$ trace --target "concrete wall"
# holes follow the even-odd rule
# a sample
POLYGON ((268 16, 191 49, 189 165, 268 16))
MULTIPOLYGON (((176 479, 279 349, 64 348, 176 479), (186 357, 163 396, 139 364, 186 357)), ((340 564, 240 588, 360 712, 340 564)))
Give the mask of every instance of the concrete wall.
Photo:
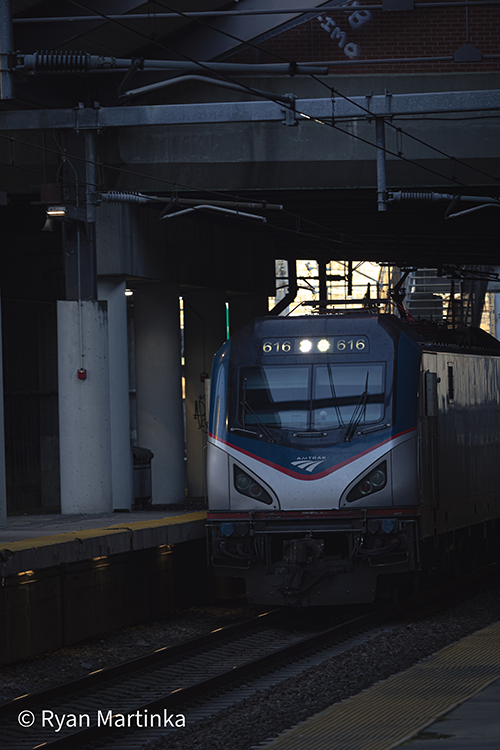
POLYGON ((159 280, 164 278, 167 267, 165 252, 165 224, 158 220, 159 212, 146 205, 116 204, 102 203, 96 210, 96 238, 97 270, 99 276, 139 277, 159 280))
POLYGON ((210 581, 212 575, 206 564, 205 539, 199 539, 178 545, 157 547, 114 555, 104 558, 73 563, 4 578, 0 593, 0 663, 9 663, 79 642, 87 638, 163 617, 178 609, 209 601, 213 585, 210 581))
POLYGON ((0 663, 7 663, 65 646, 95 635, 165 616, 176 609, 208 601, 215 591, 211 571, 206 565, 205 531, 206 513, 200 512, 182 516, 81 531, 0 544, 0 634, 0 663))

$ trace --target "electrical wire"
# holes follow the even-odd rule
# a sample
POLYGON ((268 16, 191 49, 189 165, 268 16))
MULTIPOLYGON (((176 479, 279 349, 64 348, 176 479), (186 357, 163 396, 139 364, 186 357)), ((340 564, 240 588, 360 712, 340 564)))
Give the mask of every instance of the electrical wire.
MULTIPOLYGON (((362 138, 340 128, 336 125, 325 120, 316 118, 312 118, 305 113, 298 113, 307 118, 334 128, 345 134, 393 156, 436 175, 448 181, 450 180, 464 187, 468 186, 453 177, 452 178, 428 167, 405 157, 401 153, 397 153, 385 148, 382 149, 370 141, 362 138)), ((363 110, 373 118, 373 113, 372 113, 364 107, 346 96, 338 92, 313 74, 310 74, 310 77, 329 89, 332 95, 334 93, 363 110)), ((471 169, 476 169, 453 157, 435 148, 429 144, 413 136, 400 128, 393 127, 397 130, 410 138, 414 138, 424 145, 439 152, 447 158, 451 159, 455 162, 471 169)), ((122 23, 102 13, 98 13, 101 17, 123 28, 130 30, 127 24, 122 23)), ((175 51, 156 40, 152 40, 144 34, 140 32, 134 32, 141 36, 147 38, 148 42, 152 42, 169 52, 175 51)), ((186 59, 197 64, 202 68, 206 69, 210 72, 213 73, 209 67, 197 61, 182 53, 177 53, 186 59)), ((115 168, 108 165, 100 165, 105 168, 112 169, 118 169, 124 173, 135 174, 130 170, 125 170, 122 168, 115 168)), ((91 9, 76 0, 69 0, 74 4, 88 11, 91 9)), ((219 76, 231 82, 235 80, 220 72, 219 76)), ((251 87, 241 84, 250 93, 255 95, 254 91, 251 87)), ((499 179, 480 170, 476 170, 489 177, 495 180, 499 179)), ((173 185, 180 184, 165 180, 158 178, 153 178, 163 182, 167 182, 173 185)), ((292 62, 274 53, 269 53, 280 59, 285 59, 289 64, 292 62)), ((229 36, 243 44, 247 44, 242 40, 232 35, 229 36)), ((182 187, 186 187, 189 189, 200 190, 191 186, 182 185, 182 187)), ((204 22, 201 22, 203 25, 213 29, 214 28, 204 22)), ((138 176, 148 177, 148 176, 135 173, 138 176)), ((341 235, 346 239, 352 239, 345 235, 341 235)), ((276 101, 271 96, 268 98, 272 101, 276 101)), ((206 192, 216 193, 216 191, 203 191, 206 192)), ((29 146, 34 144, 25 144, 29 146)), ((327 229, 326 226, 321 228, 327 229)), ((217 28, 213 30, 219 31, 217 28)), ((163 5, 163 7, 170 7, 163 5)), ((293 232, 295 230, 289 230, 293 232)))
MULTIPOLYGON (((265 228, 271 230, 292 234, 316 241, 331 253, 333 248, 326 243, 332 243, 355 247, 373 252, 375 248, 360 239, 301 217, 301 220, 311 223, 328 232, 337 234, 339 239, 324 237, 300 230, 284 227, 268 222, 265 228)), ((227 198, 228 194, 218 191, 202 189, 176 182, 169 181, 163 178, 158 178, 122 168, 97 162, 96 166, 121 173, 144 178, 185 188, 197 192, 203 192, 227 198)), ((0 134, 0 139, 6 140, 54 154, 61 155, 60 151, 42 145, 30 143, 14 137, 0 134)), ((38 174, 44 174, 40 171, 7 162, 0 162, 4 165, 38 174)), ((88 164, 91 160, 71 154, 71 159, 88 164)), ((86 183, 96 190, 102 190, 103 186, 99 183, 86 183)), ((236 200, 241 200, 238 196, 228 195, 236 200)), ((296 217, 292 212, 286 211, 288 215, 296 217)), ((67 154, 64 155, 69 162, 67 154)), ((49 175, 55 179, 57 176, 49 175)))
POLYGON ((52 177, 55 181, 56 175, 47 174, 47 173, 40 170, 34 169, 27 167, 22 166, 18 164, 10 162, 0 161, 0 165, 17 169, 44 176, 52 177))
MULTIPOLYGON (((402 134, 452 161, 498 182, 500 182, 500 178, 492 175, 476 167, 469 165, 453 156, 407 132, 396 126, 388 120, 384 120, 388 125, 402 134)), ((194 22, 208 28, 230 38, 260 51, 264 51, 274 57, 290 64, 292 61, 277 53, 267 50, 262 50, 262 48, 250 42, 245 41, 200 19, 194 18, 194 22)), ((331 94, 335 93, 336 95, 353 104, 373 118, 373 113, 367 108, 334 89, 315 75, 309 74, 311 78, 330 90, 331 94)), ((171 11, 175 10, 166 3, 158 0, 157 5, 171 11)), ((174 11, 181 16, 187 18, 186 14, 180 11, 174 11)), ((403 158, 398 152, 395 156, 403 158)))
MULTIPOLYGON (((311 117, 305 113, 298 113, 307 118, 334 128, 354 138, 388 154, 420 168, 442 178, 447 181, 451 181, 462 187, 467 187, 469 186, 453 177, 450 177, 419 163, 405 157, 401 154, 379 146, 354 134, 344 130, 325 120, 311 117)), ((152 40, 145 34, 138 31, 134 31, 137 35, 145 38, 150 42, 171 53, 177 54, 186 60, 193 63, 198 64, 201 68, 213 73, 213 71, 206 65, 177 50, 171 48, 157 40, 152 40)), ((342 93, 337 91, 312 73, 308 75, 330 91, 333 99, 333 94, 339 96, 360 109, 372 118, 374 117, 373 113, 362 105, 352 100, 342 93)), ((461 161, 443 152, 439 152, 455 163, 479 172, 493 180, 500 182, 499 178, 472 167, 461 161)), ((116 20, 103 13, 97 12, 100 16, 106 20, 128 30, 130 30, 126 24, 116 20)), ((92 11, 87 6, 77 0, 70 0, 71 3, 87 11, 92 11)), ((257 94, 253 88, 240 83, 249 93, 262 97, 262 93, 257 94)), ((218 75, 222 78, 232 83, 235 83, 234 79, 219 71, 218 75)), ((207 26, 215 31, 219 31, 205 22, 194 18, 195 22, 207 26)), ((290 64, 293 62, 284 58, 274 53, 270 53, 275 57, 286 60, 290 64)), ((399 131, 411 138, 415 137, 400 128, 399 131)), ((426 146, 437 151, 440 151, 426 142, 421 142, 426 146)), ((388 125, 398 130, 390 121, 384 120, 388 125)), ((244 41, 235 37, 231 37, 241 43, 246 44, 244 41)), ((269 100, 278 102, 269 95, 269 100)), ((160 2, 159 4, 168 8, 160 2)), ((226 34, 228 32, 220 32, 226 34)), ((281 106, 286 106, 281 103, 281 106)))
MULTIPOLYGON (((181 11, 174 11, 180 16, 191 22, 192 21, 209 29, 217 32, 242 44, 244 44, 260 52, 265 51, 257 45, 249 41, 245 41, 238 37, 226 31, 217 28, 206 22, 201 19, 196 18, 192 19, 185 13, 181 11)), ((156 4, 170 11, 175 10, 170 6, 160 0, 156 0, 156 4)), ((290 64, 291 61, 277 53, 272 53, 272 56, 290 64)), ((314 8, 312 12, 314 12, 314 8)))
MULTIPOLYGON (((359 243, 360 241, 347 235, 344 233, 338 232, 340 239, 331 241, 345 243, 347 241, 350 245, 353 239, 355 243, 359 243)), ((175 50, 161 43, 156 40, 152 40, 141 32, 134 32, 141 36, 147 38, 148 42, 154 41, 152 42, 169 52, 175 52, 175 50)), ((214 72, 207 66, 182 53, 178 53, 187 60, 196 64, 212 73, 214 72)), ((109 20, 119 26, 128 29, 127 25, 118 21, 111 19, 105 14, 100 13, 98 14, 106 20, 109 20)), ((250 93, 260 97, 262 96, 260 92, 258 93, 251 87, 241 84, 250 93)), ((101 164, 101 166, 105 168, 118 169, 123 173, 135 174, 129 170, 125 170, 122 168, 116 168, 106 165, 101 164)), ((166 180, 163 182, 170 182, 173 186, 177 185, 189 189, 196 190, 198 189, 191 186, 187 186, 176 182, 171 182, 166 180)), ((69 0, 74 4, 88 11, 89 8, 76 0, 69 0)), ((234 83, 234 79, 220 72, 217 74, 231 83, 234 83)), ((317 236, 301 232, 295 232, 301 235, 308 236, 314 239, 319 240, 317 236)), ((269 99, 283 107, 283 103, 276 100, 270 96, 269 99)), ((318 224, 319 227, 331 232, 331 228, 326 227, 318 224)), ((87 160, 81 157, 72 157, 82 161, 87 162, 87 160)), ((284 58, 279 58, 284 60, 290 64, 292 62, 284 58)), ((216 191, 207 191, 216 195, 216 191)), ((206 26, 210 26, 204 22, 202 22, 206 26)), ((153 178, 161 181, 161 178, 153 178)), ((294 230, 285 230, 288 231, 294 232, 294 230)), ((242 41, 234 37, 234 38, 241 42, 242 41)), ((33 144, 24 144, 28 146, 33 144)), ((146 175, 142 175, 143 177, 147 177, 146 175)), ((94 184, 93 187, 97 187, 94 184)), ((305 221, 309 221, 306 218, 305 221)))
MULTIPOLYGON (((384 118, 384 122, 391 128, 426 147, 444 156, 448 159, 455 163, 477 172, 500 183, 500 178, 490 174, 476 167, 467 164, 461 160, 455 157, 450 155, 438 148, 433 146, 427 142, 398 127, 388 119, 384 118)), ((331 89, 334 93, 367 113, 370 117, 374 118, 373 113, 362 105, 347 97, 334 89, 331 89)), ((326 84, 311 73, 311 77, 326 86, 326 84)), ((396 153, 395 155, 403 160, 408 161, 402 154, 396 153)), ((458 183, 465 187, 468 186, 463 183, 458 183)), ((457 182, 454 178, 450 178, 454 181, 457 182)), ((393 152, 388 152, 394 154, 393 152)))
POLYGON ((466 116, 468 115, 449 117, 437 117, 430 115, 423 117, 412 115, 406 116, 402 115, 393 117, 395 120, 399 120, 399 118, 406 118, 402 120, 405 121, 411 117, 411 122, 416 121, 424 121, 428 120, 437 121, 449 122, 473 120, 496 119, 500 119, 500 114, 496 115, 478 115, 466 116))
MULTIPOLYGON (((209 17, 222 17, 270 15, 285 15, 294 14, 304 15, 316 12, 317 8, 310 9, 299 8, 278 9, 245 9, 231 10, 189 11, 184 14, 191 19, 209 17)), ((495 6, 500 4, 500 0, 464 0, 460 2, 449 0, 445 2, 414 3, 415 10, 440 7, 470 7, 495 6)), ((26 24, 76 21, 93 22, 99 20, 99 16, 93 15, 83 16, 25 17, 13 19, 16 24, 26 24)), ((159 20, 179 17, 181 12, 174 10, 169 14, 151 13, 146 14, 136 13, 131 14, 138 20, 159 20)), ((383 10, 383 5, 379 4, 364 5, 354 6, 359 10, 383 10)), ((347 12, 351 9, 340 6, 332 6, 326 5, 317 7, 323 11, 331 10, 347 12)), ((118 14, 111 14, 110 18, 118 18, 118 14)))

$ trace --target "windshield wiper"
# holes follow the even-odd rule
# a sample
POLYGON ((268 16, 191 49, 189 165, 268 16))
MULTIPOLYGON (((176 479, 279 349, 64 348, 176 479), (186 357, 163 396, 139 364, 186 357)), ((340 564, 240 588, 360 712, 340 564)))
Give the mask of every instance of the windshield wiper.
POLYGON ((329 379, 330 384, 330 388, 334 402, 334 405, 338 421, 339 427, 344 427, 344 424, 342 418, 337 396, 336 394, 331 366, 330 364, 327 364, 327 368, 329 379))
MULTIPOLYGON (((269 428, 265 425, 246 399, 247 383, 247 378, 245 378, 243 385, 243 399, 240 403, 243 408, 243 426, 246 432, 254 432, 247 429, 246 423, 245 416, 247 412, 253 416, 265 435, 269 442, 276 442, 274 437, 269 428)), ((254 434, 258 434, 256 431, 254 434)))
POLYGON ((257 431, 246 428, 235 427, 231 427, 229 432, 239 432, 247 434, 257 435, 259 437, 263 437, 263 435, 258 433, 257 431))
POLYGON ((368 384, 369 372, 367 372, 365 387, 364 391, 360 396, 352 415, 351 419, 347 427, 346 433, 344 437, 344 442, 350 442, 358 425, 360 422, 364 412, 366 415, 366 405, 368 397, 368 384))
MULTIPOLYGON (((257 423, 261 428, 263 433, 270 442, 276 442, 274 437, 269 428, 265 425, 257 414, 251 406, 246 400, 239 402, 243 408, 243 413, 245 416, 245 411, 252 415, 255 419, 257 423)), ((248 427, 247 429, 245 425, 245 431, 249 432, 248 427)))

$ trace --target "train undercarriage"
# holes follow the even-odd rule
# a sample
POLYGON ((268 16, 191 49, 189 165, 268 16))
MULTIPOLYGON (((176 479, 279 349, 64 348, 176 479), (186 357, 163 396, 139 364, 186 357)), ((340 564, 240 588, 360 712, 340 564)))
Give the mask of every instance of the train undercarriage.
POLYGON ((208 526, 212 563, 217 574, 245 578, 249 602, 269 604, 310 606, 372 602, 390 580, 404 580, 410 572, 420 570, 417 516, 410 516, 406 508, 403 517, 381 513, 333 514, 325 512, 264 514, 262 518, 257 514, 210 513, 208 526))

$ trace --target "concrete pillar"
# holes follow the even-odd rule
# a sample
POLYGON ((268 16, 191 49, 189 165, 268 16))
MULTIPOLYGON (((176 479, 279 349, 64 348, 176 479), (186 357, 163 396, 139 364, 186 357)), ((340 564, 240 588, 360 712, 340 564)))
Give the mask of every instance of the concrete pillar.
POLYGON ((262 296, 238 295, 230 298, 229 303, 229 316, 230 334, 231 336, 255 318, 268 315, 268 296, 262 296))
POLYGON ((90 300, 86 301, 57 301, 58 344, 59 419, 61 482, 61 510, 62 514, 110 512, 112 507, 108 347, 107 311, 105 303, 90 300))
POLYGON ((186 393, 185 403, 188 497, 202 497, 206 494, 205 479, 205 466, 206 424, 200 426, 200 421, 194 418, 197 401, 199 415, 207 408, 202 405, 207 402, 206 393, 206 385, 199 377, 205 372, 210 376, 213 356, 226 339, 226 320, 225 293, 221 291, 206 290, 190 292, 184 295, 184 342, 186 393))
POLYGON ((180 323, 179 314, 179 292, 177 286, 164 284, 141 285, 134 294, 135 344, 135 368, 136 372, 138 445, 152 450, 154 454, 152 461, 152 504, 172 504, 182 502, 185 496, 184 438, 182 408, 180 323))
POLYGON ((6 528, 7 512, 6 487, 5 458, 4 416, 3 364, 2 324, 1 319, 1 304, 0 307, 0 528, 6 528))
POLYGON ((130 416, 127 329, 127 309, 125 293, 126 283, 114 277, 101 277, 98 281, 98 299, 107 301, 108 319, 108 349, 110 396, 110 431, 113 510, 130 510, 133 502, 132 469, 132 456, 130 448, 130 416))

